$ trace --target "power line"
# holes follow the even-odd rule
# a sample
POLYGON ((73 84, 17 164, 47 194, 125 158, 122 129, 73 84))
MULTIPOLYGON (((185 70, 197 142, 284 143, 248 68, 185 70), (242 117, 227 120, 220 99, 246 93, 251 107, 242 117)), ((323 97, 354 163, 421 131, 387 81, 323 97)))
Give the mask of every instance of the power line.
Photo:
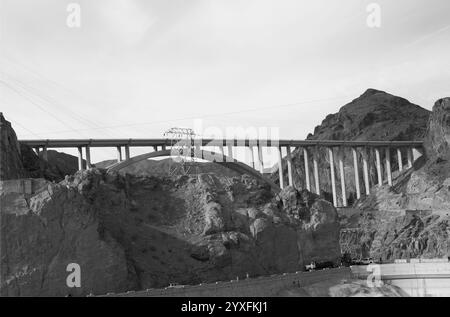
MULTIPOLYGON (((0 83, 1 83, 12 90, 16 93, 23 98, 27 99, 30 103, 34 105, 42 111, 53 117, 56 120, 62 124, 66 126, 70 126, 65 122, 52 113, 48 111, 40 105, 33 100, 32 97, 28 96, 8 83, 5 81, 1 79, 0 78, 0 83)), ((72 128, 70 131, 74 131, 76 130, 72 128)))
MULTIPOLYGON (((28 92, 32 92, 36 97, 40 99, 44 102, 56 109, 61 110, 73 119, 84 125, 91 127, 99 128, 100 126, 94 122, 88 119, 64 106, 59 102, 47 94, 27 84, 21 80, 5 74, 9 80, 15 81, 17 85, 21 86, 22 89, 28 92)), ((36 78, 54 86, 59 87, 73 94, 73 92, 62 85, 50 80, 33 70, 11 59, 4 56, 0 56, 1 57, 11 64, 18 66, 36 78)), ((106 133, 111 135, 109 132, 105 131, 106 133)))
POLYGON ((199 116, 192 116, 186 117, 167 120, 149 121, 151 122, 134 123, 106 126, 89 129, 84 129, 64 130, 48 132, 40 133, 38 134, 50 134, 72 132, 76 132, 96 130, 128 127, 159 124, 164 123, 168 123, 188 120, 209 118, 213 117, 231 115, 251 112, 272 109, 296 106, 304 104, 307 104, 325 101, 329 101, 350 98, 347 96, 341 96, 343 97, 328 98, 312 100, 304 101, 288 104, 264 107, 255 108, 237 111, 212 114, 205 115, 199 116))

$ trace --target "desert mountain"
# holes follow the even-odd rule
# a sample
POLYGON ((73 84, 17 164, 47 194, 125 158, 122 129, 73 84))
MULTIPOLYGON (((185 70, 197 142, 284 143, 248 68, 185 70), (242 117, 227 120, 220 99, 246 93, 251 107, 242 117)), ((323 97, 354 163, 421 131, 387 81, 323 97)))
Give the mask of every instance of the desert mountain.
POLYGON ((358 212, 345 218, 344 229, 341 234, 341 245, 344 252, 352 253, 356 256, 370 256, 387 260, 398 258, 405 258, 422 257, 429 258, 450 256, 450 124, 450 98, 443 98, 436 102, 429 120, 425 136, 425 155, 414 164, 413 168, 406 171, 394 180, 394 186, 390 188, 386 186, 375 190, 371 195, 362 199, 355 206, 358 212))
MULTIPOLYGON (((349 141, 382 140, 388 141, 415 140, 422 140, 425 134, 430 113, 429 111, 404 99, 379 90, 369 89, 359 97, 342 107, 337 113, 328 115, 319 126, 315 128, 314 133, 308 135, 307 140, 345 140, 349 141)), ((317 154, 319 168, 321 193, 327 200, 331 200, 331 190, 329 160, 327 150, 321 148, 317 154)), ((303 150, 299 149, 293 152, 294 182, 297 188, 306 188, 305 177, 303 150)), ((335 155, 344 155, 344 160, 346 179, 353 179, 353 163, 351 149, 347 149, 342 153, 335 153, 335 155)), ((347 189, 350 204, 355 200, 355 190, 353 182, 349 182, 347 189)), ((369 154, 372 181, 375 181, 374 153, 369 154)), ((337 192, 339 196, 341 192, 340 185, 340 176, 336 173, 337 192)), ((393 170, 397 169, 396 155, 392 155, 393 161, 393 170)), ((272 174, 272 179, 278 183, 278 171, 272 174)), ((283 164, 285 179, 287 179, 287 164, 283 164)), ((310 179, 314 180, 312 168, 310 169, 310 179)), ((335 171, 339 170, 336 164, 335 171)), ((360 174, 362 183, 362 172, 360 174)), ((314 184, 312 184, 314 192, 314 184)))

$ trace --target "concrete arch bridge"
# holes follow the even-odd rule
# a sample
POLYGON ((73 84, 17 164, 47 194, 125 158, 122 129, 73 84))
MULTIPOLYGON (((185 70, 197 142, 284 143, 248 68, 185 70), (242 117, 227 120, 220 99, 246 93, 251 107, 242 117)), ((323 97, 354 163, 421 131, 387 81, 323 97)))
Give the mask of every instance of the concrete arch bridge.
MULTIPOLYGON (((306 172, 302 176, 306 189, 320 195, 321 191, 320 184, 325 182, 319 176, 324 177, 323 173, 319 173, 319 156, 324 154, 318 150, 325 148, 330 172, 327 176, 331 182, 334 207, 347 207, 346 188, 350 181, 355 185, 357 200, 364 194, 368 195, 372 186, 382 186, 384 181, 392 187, 392 173, 391 154, 397 155, 398 168, 400 172, 404 169, 412 167, 414 160, 421 156, 423 149, 423 141, 347 141, 325 140, 272 140, 250 139, 195 139, 193 146, 195 150, 195 157, 214 162, 241 173, 246 173, 268 183, 276 193, 287 185, 293 186, 293 177, 292 150, 302 151, 304 168, 306 172), (277 167, 279 175, 279 186, 264 175, 263 148, 271 148, 276 149, 277 157, 277 167), (251 155, 249 162, 241 162, 235 159, 235 148, 249 148, 251 155), (352 158, 353 162, 350 167, 353 171, 354 176, 352 180, 345 179, 344 162, 351 162, 352 158), (338 201, 336 181, 336 173, 339 173, 339 178, 342 194, 338 201), (369 153, 374 153, 375 171, 369 168, 369 153), (348 161, 341 155, 335 153, 350 153, 351 157, 348 161), (287 164, 287 182, 283 173, 283 164, 287 164), (219 148, 219 153, 208 151, 204 148, 219 148), (372 172, 376 174, 375 183, 370 176, 372 172), (360 175, 362 175, 363 187, 360 183, 360 175)), ((110 167, 111 171, 120 169, 145 159, 171 155, 171 150, 174 140, 166 139, 58 139, 50 140, 24 140, 18 141, 35 149, 38 154, 42 151, 42 158, 47 159, 47 148, 78 148, 78 163, 80 171, 84 168, 83 149, 85 154, 86 165, 88 169, 92 167, 90 151, 91 147, 112 147, 117 149, 117 163, 110 167), (153 152, 131 157, 130 152, 131 147, 145 147, 152 148, 153 152), (125 160, 122 156, 124 148, 125 160)))

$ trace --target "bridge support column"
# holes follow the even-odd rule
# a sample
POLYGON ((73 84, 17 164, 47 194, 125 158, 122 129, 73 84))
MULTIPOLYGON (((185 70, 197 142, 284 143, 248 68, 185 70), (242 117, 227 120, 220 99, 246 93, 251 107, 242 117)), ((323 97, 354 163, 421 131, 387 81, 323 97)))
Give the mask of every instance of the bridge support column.
POLYGON ((309 162, 308 151, 306 147, 304 148, 303 149, 304 163, 305 175, 306 189, 309 191, 311 191, 310 177, 309 172, 309 162))
POLYGON ((332 188, 333 204, 336 208, 337 206, 337 200, 336 183, 335 178, 334 159, 333 148, 329 147, 328 150, 329 156, 330 166, 331 186, 332 188))
POLYGON ((43 147, 43 160, 47 162, 48 162, 48 154, 47 147, 43 147))
POLYGON ((390 153, 390 149, 388 146, 385 151, 385 157, 386 169, 388 184, 390 186, 392 186, 392 179, 391 162, 390 153))
POLYGON ((85 148, 86 158, 86 167, 87 169, 91 169, 92 165, 91 163, 90 146, 86 146, 85 148))
POLYGON ((117 161, 120 162, 122 161, 122 154, 121 147, 119 146, 117 146, 117 161))
POLYGON ((125 147, 125 159, 128 160, 130 159, 130 147, 131 146, 127 145, 125 147))
POLYGON ((83 162, 83 158, 82 147, 78 147, 78 170, 83 171, 84 169, 83 162))
POLYGON ((287 153, 287 158, 288 176, 288 180, 289 186, 294 186, 293 179, 292 161, 291 147, 289 146, 286 147, 287 153))
POLYGON ((248 148, 250 152, 251 165, 254 170, 255 168, 255 160, 254 151, 254 147, 250 145, 248 148))
POLYGON ((383 183, 382 173, 381 160, 380 156, 380 152, 379 148, 375 148, 376 161, 376 165, 378 181, 378 186, 381 187, 383 183))
POLYGON ((361 194, 359 176, 359 170, 358 161, 357 152, 356 148, 352 148, 353 159, 354 167, 354 174, 355 184, 357 199, 359 199, 361 198, 361 194))
POLYGON ((259 143, 258 146, 258 158, 260 173, 263 174, 264 174, 264 167, 263 158, 262 147, 259 143))
POLYGON ((408 147, 407 150, 407 156, 408 164, 408 168, 412 168, 413 164, 413 156, 412 149, 408 147))
POLYGON ((399 171, 402 172, 403 168, 402 156, 401 149, 402 148, 397 148, 397 153, 398 161, 399 171))
POLYGON ((368 158, 368 153, 367 148, 365 148, 363 154, 363 173, 365 185, 365 189, 366 195, 370 195, 370 182, 369 177, 368 158))
POLYGON ((333 204, 336 208, 337 206, 337 200, 336 185, 335 178, 334 161, 333 148, 328 148, 328 149, 330 164, 331 181, 333 200, 333 204))
POLYGON ((320 195, 320 185, 319 180, 318 163, 317 156, 319 155, 318 150, 316 147, 315 153, 313 155, 313 166, 314 170, 315 186, 316 194, 319 195, 320 195))
POLYGON ((282 168, 282 149, 280 145, 277 149, 278 162, 279 180, 280 188, 283 189, 284 187, 283 166, 282 168))
POLYGON ((342 147, 340 150, 339 157, 339 164, 341 183, 342 198, 343 206, 346 207, 347 207, 348 203, 347 205, 346 188, 345 179, 344 160, 343 162, 344 154, 342 147))
POLYGON ((231 144, 227 144, 227 156, 231 159, 233 159, 233 145, 231 144))

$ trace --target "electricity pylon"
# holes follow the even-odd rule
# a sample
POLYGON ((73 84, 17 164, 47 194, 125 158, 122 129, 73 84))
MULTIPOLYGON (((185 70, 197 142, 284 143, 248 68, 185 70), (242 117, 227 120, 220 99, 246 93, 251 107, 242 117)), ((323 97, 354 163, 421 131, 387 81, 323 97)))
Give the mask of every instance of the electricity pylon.
POLYGON ((192 167, 198 168, 195 163, 195 154, 194 156, 195 146, 194 142, 195 134, 192 129, 188 128, 173 127, 165 132, 164 136, 170 138, 171 154, 176 156, 175 162, 180 164, 173 164, 171 159, 169 163, 169 177, 178 173, 182 175, 188 175, 192 167))

